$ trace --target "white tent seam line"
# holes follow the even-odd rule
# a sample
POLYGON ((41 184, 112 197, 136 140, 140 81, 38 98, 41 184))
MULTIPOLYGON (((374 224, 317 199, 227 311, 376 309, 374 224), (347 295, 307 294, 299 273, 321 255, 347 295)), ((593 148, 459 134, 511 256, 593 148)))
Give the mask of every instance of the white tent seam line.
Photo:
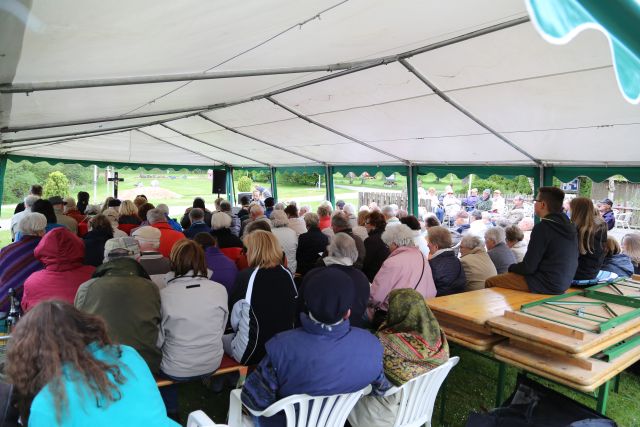
POLYGON ((444 101, 476 123, 478 125, 484 128, 511 147, 527 157, 535 163, 539 165, 542 164, 540 160, 534 157, 511 141, 478 118, 444 93, 441 91, 414 67, 405 59, 401 59, 400 63, 412 73, 421 81, 426 85, 444 101))
POLYGON ((271 97, 265 98, 275 105, 309 123, 340 136, 360 145, 400 161, 405 164, 409 164, 409 161, 380 149, 376 148, 342 132, 332 128, 306 116, 277 101, 271 97))

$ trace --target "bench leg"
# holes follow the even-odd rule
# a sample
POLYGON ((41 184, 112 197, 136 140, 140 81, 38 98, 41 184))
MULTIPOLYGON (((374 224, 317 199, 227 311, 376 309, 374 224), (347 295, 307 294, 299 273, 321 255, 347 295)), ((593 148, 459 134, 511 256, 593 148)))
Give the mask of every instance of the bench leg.
POLYGON ((621 378, 621 374, 619 374, 615 377, 614 378, 614 391, 615 393, 619 393, 619 389, 621 378))
POLYGON ((498 374, 497 383, 496 398, 495 407, 499 407, 503 403, 504 397, 504 389, 506 378, 506 364, 503 362, 498 362, 498 374))
POLYGON ((607 406, 609 394, 609 390, 611 379, 600 386, 598 389, 597 403, 596 410, 603 415, 607 414, 606 413, 607 406))

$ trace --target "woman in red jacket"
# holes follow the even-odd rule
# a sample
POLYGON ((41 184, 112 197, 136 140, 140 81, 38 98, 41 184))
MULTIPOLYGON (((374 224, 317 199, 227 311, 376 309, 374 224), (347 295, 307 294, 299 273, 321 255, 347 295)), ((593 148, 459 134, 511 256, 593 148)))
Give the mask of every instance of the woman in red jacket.
POLYGON ((83 265, 85 252, 84 242, 78 237, 63 227, 59 227, 52 230, 44 236, 34 250, 34 255, 45 267, 44 269, 33 273, 25 280, 22 304, 23 311, 27 311, 43 300, 56 299, 66 301, 73 304, 78 287, 83 283, 90 279, 95 269, 93 266, 83 265))

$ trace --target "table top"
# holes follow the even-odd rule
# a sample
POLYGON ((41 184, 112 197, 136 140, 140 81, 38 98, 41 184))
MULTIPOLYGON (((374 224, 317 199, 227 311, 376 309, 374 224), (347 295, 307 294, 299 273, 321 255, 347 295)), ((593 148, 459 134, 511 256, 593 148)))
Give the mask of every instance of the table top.
POLYGON ((477 325, 483 326, 487 320, 497 316, 502 316, 505 310, 517 311, 524 304, 540 300, 549 297, 550 295, 532 293, 502 288, 488 288, 425 300, 437 319, 439 314, 443 314, 450 318, 454 318, 477 325))

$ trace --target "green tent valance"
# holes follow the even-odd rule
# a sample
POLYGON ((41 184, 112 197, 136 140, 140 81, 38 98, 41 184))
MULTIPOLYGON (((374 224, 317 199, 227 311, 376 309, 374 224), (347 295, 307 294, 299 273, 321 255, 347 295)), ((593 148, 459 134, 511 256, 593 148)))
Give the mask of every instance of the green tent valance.
POLYGON ((403 165, 387 165, 383 166, 371 165, 341 165, 337 166, 333 166, 333 173, 340 173, 344 175, 352 172, 358 176, 365 172, 366 172, 373 176, 379 172, 381 172, 387 177, 395 173, 399 173, 403 175, 407 175, 407 166, 403 165))
POLYGON ((416 167, 418 175, 424 175, 432 173, 441 178, 451 173, 455 175, 459 178, 472 174, 476 175, 481 178, 487 178, 492 175, 500 175, 511 178, 519 176, 535 177, 539 176, 539 168, 530 166, 494 166, 472 165, 459 165, 455 166, 445 165, 419 165, 416 167))
POLYGON ((226 168, 221 165, 214 166, 200 165, 175 165, 144 163, 133 163, 101 161, 62 159, 54 158, 8 155, 7 158, 13 162, 30 161, 28 162, 34 163, 45 162, 51 165, 60 164, 77 164, 83 166, 91 166, 95 165, 103 168, 109 166, 120 168, 128 167, 134 170, 142 168, 143 169, 153 169, 155 168, 181 170, 179 169, 196 170, 206 170, 210 169, 215 170, 223 170, 226 168))
POLYGON ((586 176, 596 182, 602 182, 615 175, 621 175, 630 181, 635 182, 640 182, 640 167, 631 167, 619 166, 607 167, 569 166, 565 166, 563 167, 549 167, 545 168, 545 176, 555 177, 564 182, 568 182, 579 176, 586 176))
POLYGON ((325 174, 325 167, 321 166, 293 166, 289 167, 277 167, 276 170, 277 172, 288 173, 295 173, 295 172, 303 174, 314 174, 314 173, 322 175, 325 174))

